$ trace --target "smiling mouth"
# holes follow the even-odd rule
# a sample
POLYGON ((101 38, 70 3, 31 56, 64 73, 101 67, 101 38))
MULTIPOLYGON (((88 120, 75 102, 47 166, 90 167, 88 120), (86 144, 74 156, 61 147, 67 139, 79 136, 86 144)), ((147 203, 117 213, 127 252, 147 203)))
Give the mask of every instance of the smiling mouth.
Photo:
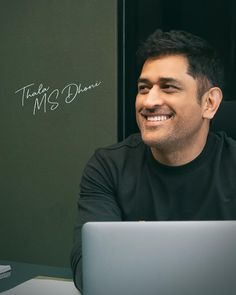
POLYGON ((165 121, 171 118, 171 116, 169 115, 158 115, 156 116, 145 116, 147 121, 155 122, 158 121, 165 121))
POLYGON ((141 114, 147 121, 152 122, 159 122, 166 121, 173 117, 173 114, 163 115, 147 115, 141 114))

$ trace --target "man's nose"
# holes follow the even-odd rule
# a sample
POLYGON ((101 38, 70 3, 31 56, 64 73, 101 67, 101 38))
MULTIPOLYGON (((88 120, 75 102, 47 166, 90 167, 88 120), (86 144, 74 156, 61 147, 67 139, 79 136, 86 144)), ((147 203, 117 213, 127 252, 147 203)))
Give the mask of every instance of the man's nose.
POLYGON ((152 108, 156 106, 161 105, 164 103, 163 101, 161 92, 158 86, 156 85, 154 85, 149 91, 147 95, 146 95, 143 103, 146 108, 152 108))

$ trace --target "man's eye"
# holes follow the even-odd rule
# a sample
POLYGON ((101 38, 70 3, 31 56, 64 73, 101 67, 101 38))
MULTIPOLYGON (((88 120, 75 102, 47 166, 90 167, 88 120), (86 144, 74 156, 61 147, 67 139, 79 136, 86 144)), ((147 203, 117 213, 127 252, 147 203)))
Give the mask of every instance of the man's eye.
POLYGON ((138 92, 142 94, 147 93, 149 91, 149 87, 146 85, 138 85, 138 92))
POLYGON ((165 92, 174 92, 178 90, 178 87, 174 85, 170 84, 165 84, 167 85, 163 85, 162 88, 165 92))

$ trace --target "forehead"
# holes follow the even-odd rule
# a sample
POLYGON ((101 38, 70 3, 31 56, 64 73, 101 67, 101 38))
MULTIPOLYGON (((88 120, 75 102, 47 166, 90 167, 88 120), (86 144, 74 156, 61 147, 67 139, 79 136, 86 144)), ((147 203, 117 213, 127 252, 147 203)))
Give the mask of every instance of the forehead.
POLYGON ((165 77, 172 78, 180 80, 185 79, 190 79, 194 80, 193 77, 188 74, 188 62, 187 58, 181 55, 171 55, 169 56, 164 56, 155 58, 150 58, 146 60, 143 66, 140 77, 143 78, 151 80, 153 79, 157 79, 161 77, 165 77))

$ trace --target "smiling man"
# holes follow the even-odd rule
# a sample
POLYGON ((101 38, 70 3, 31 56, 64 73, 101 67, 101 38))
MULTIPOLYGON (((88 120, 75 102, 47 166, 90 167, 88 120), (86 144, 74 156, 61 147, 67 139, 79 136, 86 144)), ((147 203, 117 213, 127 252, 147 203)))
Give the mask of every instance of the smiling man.
POLYGON ((142 68, 138 82, 138 91, 136 101, 136 119, 140 130, 139 134, 132 135, 120 143, 97 150, 86 166, 81 182, 80 197, 78 201, 78 219, 75 227, 74 244, 71 259, 75 284, 81 290, 81 264, 82 260, 81 245, 81 226, 88 221, 137 221, 141 220, 152 221, 181 220, 217 220, 236 219, 236 142, 223 133, 216 134, 209 131, 210 121, 214 116, 222 100, 222 70, 215 52, 204 40, 187 32, 179 31, 164 32, 157 30, 147 40, 138 51, 138 55, 142 68))
POLYGON ((138 83, 138 93, 136 101, 136 110, 137 122, 140 129, 143 141, 150 147, 155 159, 164 164, 175 166, 184 164, 194 159, 202 150, 205 144, 209 128, 209 121, 214 115, 221 101, 222 95, 220 88, 216 87, 209 88, 198 100, 198 87, 200 82, 192 77, 188 72, 188 59, 182 55, 164 55, 164 56, 148 58, 145 62, 138 83))

